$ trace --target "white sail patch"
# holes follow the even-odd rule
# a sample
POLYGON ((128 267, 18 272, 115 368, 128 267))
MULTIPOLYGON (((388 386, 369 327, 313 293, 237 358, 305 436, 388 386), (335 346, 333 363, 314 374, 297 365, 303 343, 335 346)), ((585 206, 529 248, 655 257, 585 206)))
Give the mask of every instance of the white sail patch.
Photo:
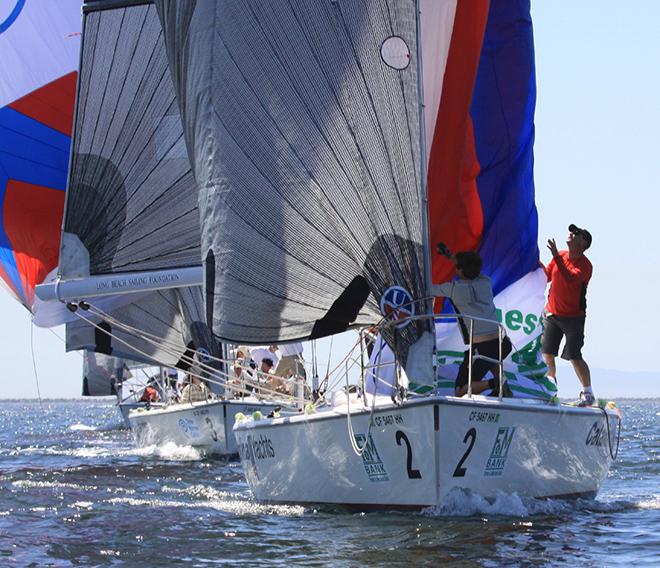
POLYGON ((397 36, 393 36, 386 39, 381 46, 381 56, 384 62, 389 66, 398 70, 403 70, 409 65, 411 57, 410 50, 403 38, 397 36))

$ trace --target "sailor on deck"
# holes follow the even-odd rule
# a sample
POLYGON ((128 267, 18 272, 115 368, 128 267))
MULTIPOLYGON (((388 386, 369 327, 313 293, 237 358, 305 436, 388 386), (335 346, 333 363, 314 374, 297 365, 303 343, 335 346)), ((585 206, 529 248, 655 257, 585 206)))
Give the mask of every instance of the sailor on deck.
POLYGON ((570 361, 583 388, 580 394, 579 406, 590 406, 596 401, 591 386, 590 370, 582 356, 581 349, 584 343, 584 331, 586 315, 586 296, 587 286, 591 278, 593 269, 591 263, 584 253, 592 244, 592 237, 589 231, 570 224, 567 242, 568 250, 558 250, 554 239, 549 239, 547 246, 553 257, 547 267, 541 264, 551 285, 544 315, 544 330, 542 340, 542 354, 548 369, 548 375, 556 380, 555 358, 558 354, 561 340, 565 335, 566 341, 561 357, 570 361))
MULTIPOLYGON (((447 283, 431 285, 432 295, 450 298, 457 314, 479 318, 474 320, 473 326, 472 349, 473 356, 478 354, 493 359, 498 359, 500 354, 499 331, 491 281, 487 276, 481 274, 482 260, 478 253, 468 251, 452 254, 443 243, 438 243, 438 253, 451 259, 457 271, 458 279, 447 283)), ((472 365, 472 392, 476 394, 491 389, 493 396, 499 395, 499 365, 477 358, 472 365), (494 379, 482 380, 488 371, 492 372, 494 379)), ((464 396, 468 389, 469 353, 468 349, 461 364, 456 381, 456 396, 464 396)), ((502 342, 502 358, 507 357, 512 350, 512 344, 506 335, 502 342)), ((470 341, 469 332, 464 320, 458 319, 464 342, 468 345, 470 341)), ((505 381, 503 396, 512 396, 505 381)))
POLYGON ((306 374, 304 365, 303 352, 304 348, 302 342, 294 342, 279 345, 280 352, 282 356, 277 366, 274 374, 281 377, 286 378, 292 376, 300 377, 306 380, 306 374))

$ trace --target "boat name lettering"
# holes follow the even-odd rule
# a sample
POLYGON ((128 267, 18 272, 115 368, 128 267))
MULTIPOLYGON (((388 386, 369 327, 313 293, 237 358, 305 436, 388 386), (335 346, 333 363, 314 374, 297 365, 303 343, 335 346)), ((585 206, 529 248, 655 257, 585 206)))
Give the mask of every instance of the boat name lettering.
POLYGON ((500 414, 495 412, 477 411, 472 411, 469 416, 469 422, 478 422, 495 423, 499 422, 500 414))
POLYGON ((144 286, 165 284, 178 281, 181 278, 176 274, 163 274, 159 275, 149 275, 132 277, 114 280, 97 282, 96 286, 97 290, 131 288, 141 287, 144 286))
POLYGON ((601 446, 605 445, 605 429, 604 424, 599 426, 598 422, 594 422, 590 429, 586 438, 586 446, 601 446))
POLYGON ((377 416, 374 417, 374 424, 379 427, 382 426, 399 425, 404 424, 404 418, 399 414, 389 414, 391 415, 377 416))
POLYGON ((495 438, 495 442, 485 467, 484 476, 490 477, 497 476, 501 476, 503 472, 508 454, 516 428, 514 427, 500 427, 495 438))
POLYGON ((201 410, 197 410, 193 411, 193 415, 196 416, 200 416, 204 415, 209 414, 209 410, 207 409, 199 409, 201 410))
POLYGON ((271 439, 263 435, 259 435, 258 439, 252 437, 252 435, 248 435, 247 439, 244 445, 241 449, 241 455, 244 455, 251 459, 261 460, 273 458, 275 457, 275 453, 271 439))

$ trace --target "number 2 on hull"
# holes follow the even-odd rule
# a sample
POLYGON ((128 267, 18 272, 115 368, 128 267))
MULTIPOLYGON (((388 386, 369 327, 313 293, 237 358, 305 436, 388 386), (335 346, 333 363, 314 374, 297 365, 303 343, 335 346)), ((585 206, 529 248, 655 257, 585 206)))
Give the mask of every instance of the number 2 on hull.
POLYGON ((470 428, 467 432, 463 440, 463 443, 466 443, 470 438, 470 442, 468 447, 461 459, 457 465, 455 470, 452 477, 464 477, 466 473, 466 468, 462 467, 469 455, 472 450, 476 440, 476 428, 470 428))
POLYGON ((401 446, 401 442, 404 441, 407 448, 407 473, 409 479, 421 479, 421 474, 419 470, 412 468, 412 462, 413 458, 412 453, 412 448, 410 443, 407 437, 403 431, 397 430, 395 436, 395 438, 397 445, 401 446))

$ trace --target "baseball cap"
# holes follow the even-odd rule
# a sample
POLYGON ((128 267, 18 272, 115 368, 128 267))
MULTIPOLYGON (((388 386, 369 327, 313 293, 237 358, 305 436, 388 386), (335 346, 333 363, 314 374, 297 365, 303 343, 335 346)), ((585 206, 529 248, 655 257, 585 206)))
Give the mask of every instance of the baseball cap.
POLYGON ((587 230, 579 227, 574 224, 570 224, 568 228, 569 232, 579 235, 583 236, 587 243, 586 248, 590 248, 592 241, 592 237, 591 233, 587 230))

